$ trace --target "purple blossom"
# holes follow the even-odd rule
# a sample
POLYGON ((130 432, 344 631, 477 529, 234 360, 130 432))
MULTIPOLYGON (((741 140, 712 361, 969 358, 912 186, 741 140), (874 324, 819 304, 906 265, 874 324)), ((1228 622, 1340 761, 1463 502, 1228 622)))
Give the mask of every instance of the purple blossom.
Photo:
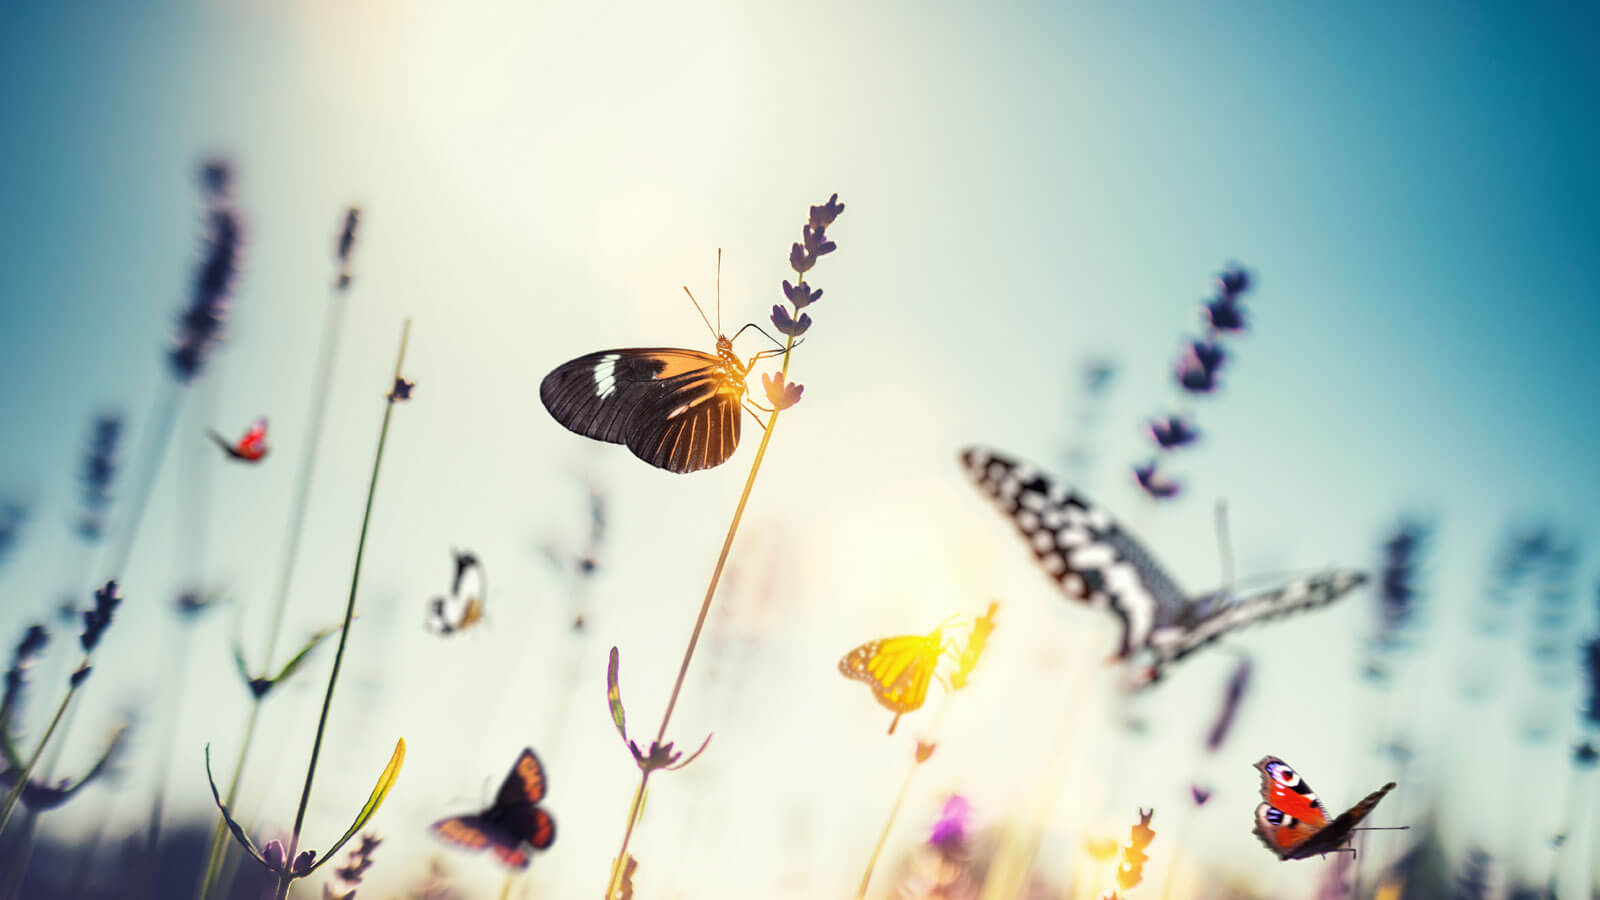
POLYGON ((775 304, 772 308, 771 320, 778 331, 792 337, 798 337, 804 334, 809 328, 811 324, 811 319, 808 314, 802 312, 797 320, 791 317, 789 311, 785 307, 775 304))
POLYGON ((817 258, 832 252, 836 249, 836 244, 828 240, 824 229, 805 225, 802 230, 803 244, 807 252, 817 258))
POLYGON ((1180 357, 1175 367, 1174 376, 1180 387, 1189 393, 1211 393, 1217 386, 1216 373, 1206 368, 1196 357, 1191 350, 1186 350, 1180 357))
POLYGON ((1177 482, 1169 479, 1157 472, 1157 464, 1153 460, 1141 466, 1135 466, 1133 470, 1135 478, 1140 487, 1153 499, 1169 499, 1176 496, 1181 491, 1181 485, 1177 482))
POLYGON ((1197 785, 1191 785, 1191 793, 1196 806, 1203 806, 1208 802, 1212 795, 1212 791, 1197 785))
POLYGON ((793 406, 799 402, 804 389, 803 385, 791 383, 786 384, 783 373, 779 372, 771 376, 763 372, 762 379, 767 398, 775 410, 783 410, 793 406))
POLYGON ((812 290, 803 281, 798 284, 792 285, 786 279, 782 284, 784 294, 797 312, 819 300, 823 292, 821 289, 812 290))
POLYGON ((817 229, 823 229, 832 224, 842 212, 846 206, 838 202, 838 194, 834 193, 824 205, 810 207, 808 223, 810 227, 817 229))
POLYGON ((1190 342, 1189 351, 1197 363, 1211 375, 1217 374, 1227 359, 1227 352, 1221 344, 1214 340, 1190 342))
POLYGON ((1216 277, 1219 297, 1231 301, 1250 289, 1252 281, 1252 277, 1248 271, 1237 265, 1231 265, 1216 277))
POLYGON ((1169 450, 1189 445, 1199 438, 1199 431, 1187 417, 1173 416, 1167 417, 1150 422, 1148 428, 1153 439, 1162 449, 1169 450))
POLYGON ((115 611, 122 601, 117 582, 112 579, 94 593, 95 608, 82 612, 84 626, 80 641, 85 652, 90 653, 94 650, 111 622, 115 611))
POLYGON ((953 794, 947 800, 935 821, 930 834, 929 843, 941 848, 947 848, 964 843, 970 822, 972 810, 970 803, 961 795, 953 794))
POLYGON ((1241 657, 1230 677, 1224 693, 1223 703, 1208 733, 1206 744, 1208 751, 1215 752, 1221 747, 1236 720, 1238 709, 1249 686, 1251 678, 1252 665, 1248 657, 1241 657))
POLYGON ((811 253, 800 243, 794 243, 792 247, 789 260, 792 269, 797 273, 802 275, 813 267, 816 261, 817 257, 811 253))
POLYGON ((1205 321, 1213 331, 1224 333, 1236 333, 1244 330, 1247 325, 1244 311, 1232 298, 1220 297, 1203 305, 1205 321))

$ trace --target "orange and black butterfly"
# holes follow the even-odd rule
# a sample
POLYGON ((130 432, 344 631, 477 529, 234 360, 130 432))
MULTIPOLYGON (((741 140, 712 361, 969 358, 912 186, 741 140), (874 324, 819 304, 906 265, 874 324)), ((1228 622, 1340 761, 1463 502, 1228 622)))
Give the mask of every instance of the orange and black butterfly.
POLYGON ((839 661, 839 671, 848 678, 867 682, 879 703, 896 714, 887 731, 893 734, 901 716, 921 708, 938 664, 946 649, 942 625, 927 635, 907 635, 882 638, 859 646, 848 653, 839 661))
POLYGON ((1349 810, 1330 820, 1327 811, 1311 788, 1297 772, 1279 758, 1267 755, 1255 764, 1262 777, 1261 794, 1264 801, 1257 806, 1254 832, 1263 845, 1284 860, 1308 858, 1315 855, 1355 851, 1343 845, 1350 837, 1355 828, 1397 784, 1390 782, 1370 794, 1349 810))
POLYGON ((212 429, 207 432, 210 439, 219 446, 230 459, 250 463, 259 463, 269 451, 266 439, 267 421, 266 417, 258 417, 237 442, 230 442, 212 429))
POLYGON ((502 864, 515 869, 528 868, 532 854, 526 849, 544 850, 551 846, 555 838, 555 827, 551 815, 538 805, 546 794, 547 784, 543 767, 531 748, 524 748, 499 790, 493 805, 479 813, 451 817, 434 822, 430 830, 448 843, 467 851, 490 849, 502 864))
POLYGON ((731 341, 706 319, 707 326, 716 336, 716 353, 674 348, 637 348, 600 351, 581 356, 557 367, 540 382, 541 401, 556 420, 571 431, 601 441, 626 445, 636 456, 656 467, 682 474, 714 467, 726 461, 738 447, 747 376, 757 360, 774 351, 762 351, 744 363, 733 351, 731 341))

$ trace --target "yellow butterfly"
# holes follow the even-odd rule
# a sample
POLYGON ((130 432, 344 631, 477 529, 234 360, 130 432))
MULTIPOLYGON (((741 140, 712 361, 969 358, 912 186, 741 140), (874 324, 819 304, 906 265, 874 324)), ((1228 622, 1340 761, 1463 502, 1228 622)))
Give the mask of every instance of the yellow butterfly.
POLYGON ((925 636, 907 635, 882 638, 862 645, 849 652, 840 660, 839 671, 848 678, 867 682, 879 703, 896 714, 887 732, 893 734, 901 715, 919 709, 922 705, 936 668, 946 648, 943 630, 945 626, 941 626, 925 636))

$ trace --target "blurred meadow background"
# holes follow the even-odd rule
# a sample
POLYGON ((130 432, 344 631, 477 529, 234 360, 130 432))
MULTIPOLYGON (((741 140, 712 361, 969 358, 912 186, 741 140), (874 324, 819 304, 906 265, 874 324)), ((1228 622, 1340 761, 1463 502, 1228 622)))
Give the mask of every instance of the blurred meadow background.
MULTIPOLYGON (((936 743, 888 833, 869 897, 1101 897, 1118 863, 1089 854, 1155 809, 1139 898, 1600 896, 1600 792, 1584 742, 1600 739, 1596 499, 1600 495, 1595 122, 1600 93, 1593 7, 1198 4, 272 3, 20 4, 4 12, 0 201, 0 502, 0 632, 9 651, 35 621, 53 633, 11 730, 32 750, 76 665, 78 625, 57 617, 114 576, 126 598, 36 776, 81 776, 121 722, 131 729, 110 770, 57 809, 13 817, 0 838, 0 884, 15 896, 193 896, 216 816, 202 754, 225 779, 252 707, 231 648, 263 667, 328 305, 346 307, 275 668, 314 632, 340 624, 401 322, 412 321, 404 374, 418 386, 393 412, 357 604, 302 843, 323 852, 345 829, 402 736, 405 768, 367 830, 383 839, 358 897, 591 897, 604 886, 639 775, 603 703, 608 649, 617 646, 631 730, 653 735, 760 431, 723 467, 677 476, 561 428, 538 402, 537 382, 562 361, 607 347, 712 347, 681 286, 714 300, 720 247, 722 331, 768 319, 809 204, 845 203, 815 278, 825 293, 789 373, 806 391, 776 431, 667 738, 708 751, 682 772, 656 774, 631 845, 639 898, 852 897, 922 736, 936 743), (1111 510, 1192 591, 1221 583, 1213 505, 1225 500, 1240 575, 1360 567, 1374 582, 1332 606, 1233 633, 1138 694, 1123 693, 1112 617, 1064 599, 956 460, 973 443, 1029 459, 1111 510), (979 613, 1000 604, 983 660, 942 716, 942 687, 886 737, 887 711, 835 668, 852 646, 979 613), (1400 784, 1371 817, 1360 856, 1280 862, 1251 836, 1260 758, 1271 753, 1298 767, 1336 813, 1391 779, 1400 784), (434 820, 484 808, 524 745, 544 760, 558 839, 521 877, 429 836, 434 820), (206 162, 226 160, 242 236, 221 342, 181 389, 167 361, 207 249, 206 162), (1185 397, 1173 375, 1219 272, 1236 261, 1251 273, 1247 322, 1213 394, 1185 397), (449 591, 453 548, 474 551, 489 578, 484 623, 445 637, 424 629, 428 599, 449 591), (1160 465, 1183 491, 1154 500, 1131 473, 1154 456, 1149 420, 1190 411, 1203 437, 1160 465), (96 416, 122 417, 99 541, 80 534, 96 416), (179 410, 126 566, 112 568, 158 429, 159 398, 176 390, 179 410), (227 461, 205 432, 234 437, 265 415, 271 452, 258 466, 227 461), (1232 730, 1214 753, 1205 739, 1242 657, 1251 667, 1232 730), (348 290, 336 293, 336 245, 348 207, 362 210, 348 290), (929 832, 952 794, 971 804, 957 855, 929 832), (184 593, 217 601, 195 615, 176 611, 184 593)), ((331 638, 265 699, 235 810, 260 844, 291 829, 334 649, 331 638)), ((319 898, 331 866, 294 888, 319 898)))

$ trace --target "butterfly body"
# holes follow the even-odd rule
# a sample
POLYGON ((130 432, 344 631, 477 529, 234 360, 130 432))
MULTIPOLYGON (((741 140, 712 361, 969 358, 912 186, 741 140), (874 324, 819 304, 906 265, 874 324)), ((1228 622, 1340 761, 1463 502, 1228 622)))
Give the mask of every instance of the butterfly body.
POLYGON ((1028 466, 989 450, 970 448, 962 452, 963 463, 980 488, 1008 515, 1042 566, 1068 598, 1110 611, 1121 623, 1121 637, 1114 659, 1126 659, 1142 653, 1150 658, 1150 664, 1140 675, 1139 686, 1157 681, 1166 666, 1210 644, 1233 629, 1259 621, 1332 603, 1366 581, 1365 572, 1329 569, 1291 580, 1282 586, 1239 597, 1226 589, 1193 595, 1181 588, 1137 539, 1119 527, 1103 509, 1028 466))
POLYGON ((541 381, 540 398, 551 415, 567 429, 597 440, 625 445, 639 458, 659 468, 683 474, 716 466, 729 459, 739 443, 746 378, 751 366, 737 357, 728 338, 718 335, 716 353, 674 348, 638 348, 601 351, 578 357, 554 369, 541 381))
POLYGON ((531 862, 531 856, 526 847, 542 851, 552 845, 555 837, 555 827, 551 815, 537 804, 545 797, 547 785, 543 767, 531 748, 524 748, 498 792, 494 804, 478 813, 449 817, 435 822, 430 830, 443 840, 461 849, 474 852, 489 849, 502 864, 515 869, 525 869, 531 862))
POLYGON ((1255 764, 1262 777, 1261 792, 1263 800, 1255 810, 1254 833, 1265 847, 1284 860, 1307 858, 1348 849, 1343 847, 1354 829, 1396 785, 1392 782, 1371 793, 1349 810, 1330 820, 1325 807, 1300 775, 1278 757, 1266 756, 1255 764))
POLYGON ((846 678, 867 682, 879 703, 896 714, 887 732, 893 734, 900 717, 921 707, 944 647, 942 627, 926 635, 906 635, 883 638, 860 645, 840 659, 839 670, 846 678))
POLYGON ((267 453, 269 448, 266 441, 267 421, 265 417, 257 419, 237 442, 231 443, 215 431, 208 431, 208 435, 230 458, 238 461, 254 463, 259 462, 267 453))

